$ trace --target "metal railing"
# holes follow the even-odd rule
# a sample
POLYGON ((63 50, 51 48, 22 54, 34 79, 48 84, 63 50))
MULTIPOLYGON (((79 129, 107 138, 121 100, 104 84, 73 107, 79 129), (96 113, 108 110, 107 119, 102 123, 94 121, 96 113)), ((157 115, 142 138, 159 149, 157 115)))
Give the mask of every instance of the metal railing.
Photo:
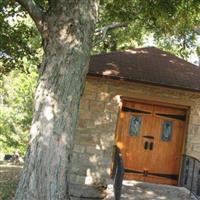
POLYGON ((114 182, 113 186, 115 198, 115 200, 120 200, 121 196, 122 185, 124 174, 124 170, 122 156, 120 149, 115 145, 114 148, 114 162, 112 173, 113 171, 112 176, 113 179, 114 177, 114 182))
MULTIPOLYGON (((181 170, 180 185, 186 188, 190 191, 190 195, 192 194, 199 200, 200 200, 200 160, 188 155, 183 155, 182 172, 181 170)), ((122 185, 125 170, 123 164, 122 155, 120 150, 115 144, 114 149, 114 155, 113 153, 114 158, 112 174, 112 178, 114 178, 114 182, 113 185, 115 200, 120 200, 121 197, 122 185)))
POLYGON ((182 171, 180 180, 181 186, 185 187, 186 188, 190 191, 190 194, 192 194, 199 200, 200 200, 200 161, 197 159, 191 156, 187 155, 183 155, 183 160, 182 171))

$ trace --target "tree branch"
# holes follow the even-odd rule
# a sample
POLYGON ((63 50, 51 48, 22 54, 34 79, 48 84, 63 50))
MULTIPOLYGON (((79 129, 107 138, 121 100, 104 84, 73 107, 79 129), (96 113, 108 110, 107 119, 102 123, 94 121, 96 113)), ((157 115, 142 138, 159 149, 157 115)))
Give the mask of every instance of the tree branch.
POLYGON ((25 9, 29 14, 34 21, 40 33, 43 34, 43 30, 44 16, 43 10, 36 4, 34 0, 16 0, 21 6, 25 8, 25 9))
POLYGON ((121 23, 115 22, 115 23, 107 25, 107 26, 102 27, 95 30, 95 33, 102 32, 107 32, 109 30, 119 28, 126 27, 129 25, 126 23, 121 23))
POLYGON ((194 30, 199 36, 200 34, 200 27, 196 28, 194 30))
POLYGON ((101 39, 100 39, 96 42, 95 42, 94 46, 98 43, 99 43, 104 40, 108 32, 111 30, 119 28, 127 28, 128 26, 128 24, 126 23, 122 23, 116 22, 112 24, 110 24, 101 28, 96 29, 94 34, 96 37, 100 37, 101 35, 101 39))

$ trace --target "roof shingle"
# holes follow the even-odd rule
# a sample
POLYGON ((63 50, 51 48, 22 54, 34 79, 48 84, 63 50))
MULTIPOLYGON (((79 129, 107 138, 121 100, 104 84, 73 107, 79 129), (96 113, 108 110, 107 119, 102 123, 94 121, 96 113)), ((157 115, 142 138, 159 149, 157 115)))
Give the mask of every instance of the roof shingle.
POLYGON ((159 49, 154 47, 148 47, 146 48, 142 48, 130 50, 123 52, 114 52, 105 54, 101 54, 92 56, 90 62, 88 75, 100 76, 104 76, 116 79, 121 79, 140 82, 153 84, 165 86, 196 91, 200 91, 200 67, 192 64, 159 49))

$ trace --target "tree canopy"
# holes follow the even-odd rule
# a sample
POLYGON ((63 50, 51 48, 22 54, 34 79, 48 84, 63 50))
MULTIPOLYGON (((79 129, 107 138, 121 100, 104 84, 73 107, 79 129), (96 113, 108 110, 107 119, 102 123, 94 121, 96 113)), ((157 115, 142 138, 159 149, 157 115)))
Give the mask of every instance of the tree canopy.
MULTIPOLYGON (((42 200, 47 199, 70 199, 69 184, 74 135, 78 114, 80 99, 84 89, 84 84, 89 62, 91 47, 93 40, 93 53, 112 51, 140 46, 144 43, 145 37, 152 36, 159 46, 171 49, 174 53, 174 47, 183 56, 187 56, 187 50, 195 44, 196 36, 199 32, 200 23, 200 0, 171 0, 167 1, 161 0, 100 0, 100 5, 98 0, 70 0, 66 1, 60 0, 0 0, 0 25, 1 29, 0 54, 0 69, 2 74, 9 74, 14 83, 19 81, 14 76, 19 76, 20 86, 15 88, 22 97, 17 99, 19 104, 24 104, 28 109, 30 101, 24 101, 20 90, 24 88, 31 90, 30 84, 36 83, 31 79, 26 81, 12 70, 18 68, 27 74, 31 73, 29 66, 38 66, 40 70, 40 76, 35 95, 35 109, 31 127, 25 166, 16 194, 15 199, 21 200, 34 199, 42 200), (44 53, 41 68, 39 64, 41 56, 41 46, 43 47, 44 53), (30 63, 27 68, 26 62, 30 63)), ((15 126, 24 130, 28 127, 18 126, 25 121, 30 124, 30 118, 25 115, 18 117, 15 126)), ((6 85, 7 81, 1 75, 6 91, 10 90, 6 85)), ((16 132, 13 127, 8 125, 5 130, 16 132)), ((12 104, 12 96, 7 95, 7 102, 12 104)), ((23 94, 31 94, 24 91, 23 91, 23 94)))
POLYGON ((1 30, 0 37, 1 38, 0 43, 0 73, 7 73, 16 68, 20 69, 23 71, 28 71, 26 63, 28 59, 30 66, 37 65, 41 59, 40 60, 41 55, 41 51, 40 47, 41 47, 40 37, 34 23, 31 19, 18 3, 14 1, 5 0, 0 0, 0 26, 1 30))
POLYGON ((101 50, 106 47, 110 47, 110 50, 115 49, 124 49, 129 47, 140 46, 144 41, 145 37, 152 34, 153 37, 157 46, 183 57, 187 57, 189 49, 194 46, 196 41, 196 37, 199 33, 200 19, 200 2, 191 0, 187 1, 183 0, 179 1, 175 0, 166 1, 160 0, 151 0, 147 1, 143 0, 129 0, 125 1, 121 0, 116 1, 112 0, 107 1, 102 1, 102 8, 100 12, 100 19, 97 27, 105 26, 114 22, 120 22, 126 24, 125 30, 121 29, 117 29, 109 32, 105 40, 100 43, 101 50))
MULTIPOLYGON (((187 58, 190 52, 191 47, 195 46, 196 37, 199 33, 200 21, 200 4, 199 0, 172 0, 168 1, 160 0, 151 0, 147 1, 143 0, 105 0, 107 1, 102 0, 100 6, 99 17, 97 25, 97 30, 94 37, 93 53, 97 53, 136 47, 143 45, 146 37, 150 35, 154 38, 156 45, 177 55, 187 58), (118 23, 118 27, 114 25, 118 23)), ((0 0, 0 25, 1 29, 0 38, 0 72, 5 73, 9 72, 12 68, 19 68, 25 71, 23 59, 27 59, 33 63, 31 64, 39 65, 41 54, 41 38, 37 30, 35 25, 28 15, 25 9, 20 6, 16 1, 10 0, 0 0)), ((49 7, 48 1, 44 0, 37 0, 36 3, 45 10, 48 11, 49 7)))
POLYGON ((24 156, 28 141, 28 134, 30 127, 32 119, 33 107, 33 96, 35 89, 38 74, 35 70, 29 71, 29 74, 22 72, 18 69, 16 69, 11 71, 8 75, 3 75, 2 80, 0 80, 0 86, 1 84, 0 93, 1 97, 3 97, 2 102, 0 102, 0 152, 9 153, 13 153, 17 148, 24 156))

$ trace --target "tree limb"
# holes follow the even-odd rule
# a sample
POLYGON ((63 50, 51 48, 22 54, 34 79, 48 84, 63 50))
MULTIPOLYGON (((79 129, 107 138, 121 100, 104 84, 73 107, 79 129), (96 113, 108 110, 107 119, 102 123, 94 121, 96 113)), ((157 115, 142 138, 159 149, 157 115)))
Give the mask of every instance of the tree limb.
POLYGON ((194 30, 199 36, 200 34, 200 27, 196 28, 194 30))
POLYGON ((126 23, 121 23, 115 22, 115 23, 107 25, 107 26, 102 27, 95 30, 95 33, 102 32, 107 32, 109 30, 119 28, 126 27, 129 25, 126 23))
POLYGON ((43 34, 43 30, 44 16, 43 10, 36 4, 34 0, 16 0, 21 6, 25 8, 25 9, 29 14, 34 21, 37 27, 41 34, 43 34))
POLYGON ((128 26, 128 24, 126 23, 122 23, 116 22, 112 24, 110 24, 101 28, 96 29, 94 35, 97 37, 101 36, 101 40, 100 38, 97 42, 95 42, 94 46, 98 43, 99 43, 104 40, 108 32, 111 30, 119 28, 127 28, 128 26))

